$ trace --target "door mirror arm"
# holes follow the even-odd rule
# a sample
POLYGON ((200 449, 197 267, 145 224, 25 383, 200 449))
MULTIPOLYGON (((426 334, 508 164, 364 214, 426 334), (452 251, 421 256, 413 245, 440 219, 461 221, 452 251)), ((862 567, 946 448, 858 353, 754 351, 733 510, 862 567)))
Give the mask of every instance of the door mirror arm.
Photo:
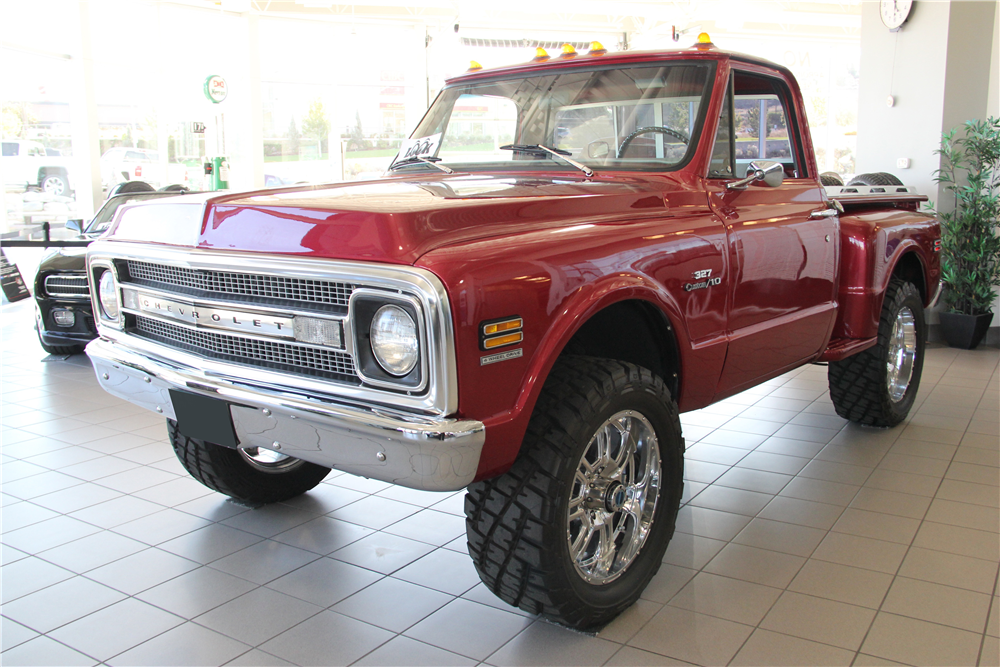
POLYGON ((751 184, 757 181, 763 181, 766 186, 773 187, 781 186, 784 177, 783 166, 779 161, 752 161, 748 166, 746 178, 731 182, 726 184, 726 190, 744 190, 751 184))

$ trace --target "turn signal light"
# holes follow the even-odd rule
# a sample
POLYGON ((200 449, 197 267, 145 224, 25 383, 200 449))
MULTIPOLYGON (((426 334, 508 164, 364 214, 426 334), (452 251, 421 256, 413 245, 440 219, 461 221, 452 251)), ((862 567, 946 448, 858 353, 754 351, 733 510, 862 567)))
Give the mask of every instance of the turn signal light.
POLYGON ((502 346, 521 342, 523 339, 523 333, 519 331, 514 333, 487 339, 483 341, 483 347, 487 350, 502 346))
POLYGON ((549 54, 543 48, 539 47, 536 50, 536 54, 532 61, 533 62, 543 62, 549 60, 550 58, 549 54))
POLYGON ((607 50, 599 41, 592 41, 588 54, 588 55, 595 56, 599 56, 607 54, 607 50))
POLYGON ((523 339, 523 319, 519 317, 510 317, 510 318, 482 323, 480 337, 481 349, 490 350, 498 347, 520 343, 523 339))
POLYGON ((514 319, 502 322, 484 325, 483 331, 484 335, 492 335, 503 332, 521 328, 523 323, 521 318, 514 319))

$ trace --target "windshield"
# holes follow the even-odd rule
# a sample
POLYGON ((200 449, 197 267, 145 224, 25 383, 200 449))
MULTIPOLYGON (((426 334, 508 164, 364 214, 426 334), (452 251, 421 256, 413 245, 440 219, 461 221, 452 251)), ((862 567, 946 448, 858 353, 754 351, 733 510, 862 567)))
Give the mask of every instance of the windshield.
POLYGON ((176 196, 179 192, 142 192, 116 196, 108 200, 98 212, 84 233, 89 234, 95 234, 102 233, 108 229, 114 217, 115 212, 123 205, 130 203, 171 196, 176 196))
MULTIPOLYGON (((516 148, 542 145, 565 152, 567 156, 590 167, 620 170, 673 170, 685 164, 693 152, 700 130, 715 63, 709 62, 680 62, 609 69, 566 69, 542 75, 461 84, 442 91, 410 139, 403 143, 396 163, 418 156, 437 158, 454 169, 533 167, 573 169, 569 164, 543 152, 516 148), (514 144, 514 149, 502 147, 514 144)), ((414 159, 402 168, 433 168, 414 159)))

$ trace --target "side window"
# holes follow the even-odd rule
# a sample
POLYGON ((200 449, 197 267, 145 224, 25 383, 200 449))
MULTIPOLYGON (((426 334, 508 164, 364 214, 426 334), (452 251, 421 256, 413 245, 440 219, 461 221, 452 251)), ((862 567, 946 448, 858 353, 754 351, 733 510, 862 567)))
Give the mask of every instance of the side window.
POLYGON ((16 157, 18 154, 18 144, 14 142, 2 142, 2 157, 16 157))
POLYGON ((734 178, 735 174, 733 170, 733 143, 732 120, 733 116, 732 91, 732 79, 730 79, 730 85, 727 91, 720 116, 708 174, 708 178, 734 178))
POLYGON ((735 102, 735 154, 737 174, 743 173, 750 161, 757 159, 775 160, 783 164, 786 177, 798 177, 804 175, 796 141, 794 125, 790 121, 787 104, 790 99, 787 88, 782 81, 768 77, 737 72, 734 78, 735 102))

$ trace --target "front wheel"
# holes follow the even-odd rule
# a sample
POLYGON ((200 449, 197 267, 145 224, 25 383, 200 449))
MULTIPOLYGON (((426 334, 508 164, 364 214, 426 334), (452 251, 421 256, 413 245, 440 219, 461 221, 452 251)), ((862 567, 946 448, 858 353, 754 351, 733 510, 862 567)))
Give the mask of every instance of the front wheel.
POLYGON ((188 437, 180 433, 176 422, 168 419, 168 435, 176 455, 183 466, 196 480, 213 490, 249 504, 264 504, 282 501, 295 497, 312 489, 326 477, 330 469, 263 448, 233 449, 216 444, 188 437))
POLYGON ((561 360, 548 378, 533 415, 518 459, 506 474, 469 486, 465 504, 469 550, 481 579, 501 600, 532 613, 543 614, 564 625, 589 631, 605 625, 633 603, 657 571, 674 530, 683 484, 683 443, 676 405, 661 379, 646 369, 627 363, 603 359, 575 357, 561 360))
POLYGON ((890 281, 884 297, 878 332, 877 344, 873 347, 840 361, 830 363, 828 367, 830 394, 838 415, 851 421, 872 426, 889 427, 897 425, 905 419, 913 405, 922 373, 926 335, 923 304, 918 289, 911 283, 895 278, 890 281))

